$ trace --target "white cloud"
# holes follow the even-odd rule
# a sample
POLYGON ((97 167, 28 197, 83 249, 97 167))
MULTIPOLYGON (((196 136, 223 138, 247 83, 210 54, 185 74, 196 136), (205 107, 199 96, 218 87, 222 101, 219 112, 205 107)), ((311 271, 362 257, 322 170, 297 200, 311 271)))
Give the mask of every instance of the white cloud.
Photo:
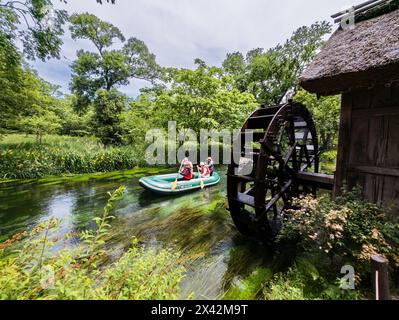
MULTIPOLYGON (((55 7, 66 9, 70 13, 76 12, 81 13, 86 11, 114 24, 120 28, 126 37, 136 37, 145 41, 152 52, 156 54, 157 60, 162 66, 185 67, 192 67, 194 59, 198 57, 213 65, 221 65, 227 52, 240 51, 244 53, 253 48, 258 47, 269 48, 288 38, 294 30, 303 25, 309 25, 316 21, 325 20, 331 21, 330 15, 338 11, 344 6, 356 4, 364 0, 308 0, 304 1, 292 0, 269 1, 265 0, 117 0, 115 5, 108 4, 104 1, 103 5, 97 4, 95 0, 68 0, 67 4, 54 0, 55 7)), ((76 50, 92 48, 87 41, 73 41, 66 34, 62 54, 67 59, 53 60, 45 63, 37 62, 33 64, 42 77, 50 81, 62 85, 66 91, 70 80, 70 73, 69 66, 76 57, 76 50)), ((131 85, 122 90, 129 95, 136 95, 140 87, 146 85, 141 81, 132 81, 131 85)))

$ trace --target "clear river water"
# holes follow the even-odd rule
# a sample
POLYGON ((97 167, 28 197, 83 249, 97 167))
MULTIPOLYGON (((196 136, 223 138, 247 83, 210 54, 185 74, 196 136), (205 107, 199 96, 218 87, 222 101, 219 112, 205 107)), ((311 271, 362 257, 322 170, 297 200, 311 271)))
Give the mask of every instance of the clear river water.
POLYGON ((126 186, 126 193, 123 199, 118 202, 114 210, 115 219, 112 223, 112 239, 108 247, 111 256, 119 256, 130 244, 133 238, 137 237, 148 247, 171 247, 175 248, 194 261, 188 266, 186 276, 181 285, 181 298, 192 296, 198 299, 220 299, 233 283, 239 286, 241 281, 258 268, 270 266, 272 255, 265 247, 242 236, 237 232, 226 208, 226 167, 218 167, 222 181, 216 186, 186 194, 174 196, 161 196, 150 193, 139 186, 139 178, 150 175, 174 172, 173 169, 150 168, 108 173, 10 182, 0 184, 0 242, 17 232, 30 228, 54 215, 62 221, 61 233, 78 232, 84 228, 93 227, 93 217, 100 215, 108 197, 107 192, 112 192, 121 185, 126 186))

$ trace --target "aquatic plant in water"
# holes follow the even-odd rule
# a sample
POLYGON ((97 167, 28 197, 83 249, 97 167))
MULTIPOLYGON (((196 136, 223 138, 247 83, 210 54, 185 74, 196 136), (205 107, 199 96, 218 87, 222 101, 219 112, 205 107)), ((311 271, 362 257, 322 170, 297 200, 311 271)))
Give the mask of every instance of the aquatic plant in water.
POLYGON ((180 262, 180 254, 171 248, 158 250, 152 249, 147 250, 139 244, 137 239, 133 240, 131 247, 114 262, 110 264, 106 262, 108 257, 105 247, 111 228, 110 222, 113 218, 111 213, 116 201, 122 197, 124 190, 123 186, 111 194, 102 216, 95 218, 96 228, 92 230, 88 230, 79 235, 80 242, 74 246, 65 246, 61 249, 55 251, 55 245, 69 240, 68 236, 57 237, 57 227, 60 221, 54 218, 37 226, 33 230, 20 233, 0 244, 0 299, 177 299, 179 292, 179 284, 184 277, 185 269, 180 262))

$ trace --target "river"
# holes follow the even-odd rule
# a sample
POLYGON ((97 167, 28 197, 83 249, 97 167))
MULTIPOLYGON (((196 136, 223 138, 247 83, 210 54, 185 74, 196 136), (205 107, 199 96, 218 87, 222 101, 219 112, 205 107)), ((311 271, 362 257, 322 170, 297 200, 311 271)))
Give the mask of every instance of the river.
POLYGON ((272 254, 261 245, 245 238, 237 232, 226 208, 226 167, 218 167, 222 181, 216 186, 182 195, 172 196, 157 196, 139 187, 138 179, 144 176, 174 172, 169 169, 152 168, 108 173, 12 182, 0 184, 0 242, 4 240, 14 233, 30 228, 54 216, 62 220, 60 233, 78 232, 84 228, 93 227, 93 217, 100 215, 108 197, 106 192, 112 192, 121 185, 126 186, 126 193, 123 199, 117 203, 114 212, 116 218, 112 224, 112 239, 108 247, 110 254, 116 257, 128 248, 133 238, 137 237, 148 247, 171 247, 175 248, 194 261, 188 267, 186 276, 181 285, 181 298, 194 297, 198 299, 215 299, 222 298, 232 285, 239 286, 241 282, 258 268, 270 266, 272 254))

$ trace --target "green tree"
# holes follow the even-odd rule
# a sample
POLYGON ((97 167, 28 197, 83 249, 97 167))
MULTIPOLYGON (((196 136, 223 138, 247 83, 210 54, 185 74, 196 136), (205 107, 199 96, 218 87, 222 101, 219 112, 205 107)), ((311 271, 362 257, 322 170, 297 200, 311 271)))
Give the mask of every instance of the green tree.
POLYGON ((78 57, 72 66, 72 73, 71 90, 77 96, 75 107, 83 113, 87 110, 90 104, 94 104, 96 125, 106 125, 95 130, 98 137, 106 144, 120 144, 122 140, 122 133, 118 118, 124 109, 122 95, 117 93, 116 88, 127 85, 131 79, 142 79, 153 82, 161 76, 161 69, 155 61, 155 56, 151 54, 144 42, 136 38, 131 38, 126 41, 120 30, 110 23, 103 21, 90 13, 72 15, 70 19, 71 24, 70 31, 73 39, 87 39, 97 48, 97 52, 78 51, 78 57), (124 43, 120 49, 112 48, 116 41, 124 43), (105 102, 110 103, 110 108, 105 107, 105 102))
MULTIPOLYGON (((46 134, 53 133, 61 128, 61 121, 59 117, 52 111, 46 110, 41 109, 38 113, 30 117, 22 118, 19 123, 22 130, 28 133, 32 133, 36 135, 36 142, 40 144, 42 143, 42 137, 46 134)), ((37 109, 40 109, 40 106, 36 106, 37 109)))
MULTIPOLYGON (((7 59, 5 60, 10 67, 20 62, 20 56, 16 46, 16 41, 21 41, 23 46, 24 53, 27 58, 32 59, 38 58, 44 60, 51 58, 60 58, 60 52, 63 42, 61 37, 64 33, 64 25, 68 18, 66 10, 54 10, 52 0, 27 0, 23 1, 7 0, 0 0, 0 54, 4 55, 7 59)), ((107 2, 114 4, 116 0, 107 0, 107 2)), ((102 4, 103 0, 96 0, 96 2, 102 4)), ((67 3, 67 0, 58 0, 61 2, 67 3)))
POLYGON ((165 128, 168 121, 176 121, 179 129, 195 129, 198 133, 198 129, 204 129, 213 130, 225 128, 235 129, 241 126, 242 122, 247 116, 249 112, 256 108, 256 103, 254 97, 248 93, 242 93, 233 87, 231 77, 225 75, 222 69, 214 67, 207 67, 201 64, 195 70, 183 69, 170 69, 168 75, 169 89, 157 95, 154 102, 158 108, 157 110, 159 119, 163 119, 163 124, 165 128))
POLYGON ((316 95, 311 94, 304 90, 300 90, 294 97, 294 101, 300 102, 308 107, 312 113, 317 129, 319 135, 320 145, 320 149, 324 151, 332 149, 338 137, 340 108, 340 96, 336 96, 322 97, 318 99, 316 95))
POLYGON ((246 62, 250 64, 253 59, 254 58, 263 54, 264 53, 264 49, 262 48, 256 48, 247 52, 246 57, 246 62))
POLYGON ((149 94, 142 93, 134 100, 130 102, 128 110, 123 111, 121 115, 121 126, 123 130, 124 135, 123 140, 125 144, 144 144, 146 131, 142 129, 144 124, 146 128, 155 128, 161 125, 160 119, 158 117, 157 106, 151 98, 149 94))
POLYGON ((233 52, 235 53, 228 53, 223 63, 223 67, 226 72, 231 75, 236 76, 242 75, 245 71, 245 61, 243 56, 242 53, 238 52, 233 52))
POLYGON ((117 145, 122 144, 123 134, 120 117, 121 112, 125 109, 127 101, 126 102, 126 97, 115 89, 108 90, 100 89, 97 92, 94 102, 95 110, 94 121, 96 126, 95 130, 97 135, 105 145, 117 145))
POLYGON ((316 51, 323 43, 323 36, 331 31, 331 26, 326 22, 318 22, 308 27, 304 26, 296 30, 290 38, 284 44, 280 44, 275 47, 265 51, 261 48, 257 48, 252 50, 247 53, 245 61, 243 59, 243 55, 239 53, 228 54, 223 64, 224 69, 234 77, 235 85, 240 91, 247 91, 253 94, 259 103, 267 105, 278 104, 286 95, 289 91, 297 89, 297 79, 309 62, 313 60, 316 51))
POLYGON ((109 91, 120 86, 127 85, 132 78, 154 81, 160 76, 160 69, 155 60, 155 56, 151 54, 143 41, 135 38, 128 39, 121 49, 111 49, 116 41, 125 42, 125 38, 119 29, 111 24, 101 20, 97 16, 86 13, 72 15, 70 19, 71 24, 70 31, 73 39, 86 39, 93 43, 98 52, 90 52, 81 50, 77 52, 78 59, 72 64, 72 72, 71 91, 77 95, 77 105, 78 109, 83 110, 94 100, 97 90, 104 89, 109 91))
POLYGON ((25 131, 26 126, 21 127, 21 119, 36 116, 41 116, 42 113, 48 111, 54 113, 57 117, 61 113, 60 109, 62 108, 61 104, 63 100, 56 97, 58 87, 51 84, 38 77, 34 70, 27 68, 24 69, 20 66, 16 66, 11 74, 4 64, 0 64, 0 84, 2 88, 2 93, 0 96, 0 110, 1 114, 0 121, 0 132, 11 130, 20 130, 25 131))
POLYGON ((276 48, 253 58, 248 66, 245 80, 246 82, 247 90, 252 93, 261 104, 271 105, 272 104, 278 104, 285 95, 289 89, 295 85, 295 77, 293 76, 292 63, 282 55, 281 48, 276 48))
POLYGON ((79 114, 74 110, 73 106, 75 102, 76 98, 74 95, 69 95, 63 99, 59 100, 59 107, 55 112, 60 118, 62 122, 62 127, 60 131, 61 135, 80 136, 86 136, 94 134, 93 129, 93 124, 94 112, 93 107, 90 107, 88 111, 83 114, 79 114))

